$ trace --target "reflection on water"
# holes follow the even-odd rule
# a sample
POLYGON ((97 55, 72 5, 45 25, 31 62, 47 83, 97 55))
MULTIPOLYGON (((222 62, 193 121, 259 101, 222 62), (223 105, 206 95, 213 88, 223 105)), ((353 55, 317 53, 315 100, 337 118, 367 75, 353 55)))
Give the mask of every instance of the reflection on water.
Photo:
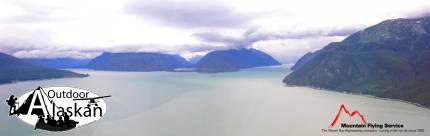
MULTIPOLYGON (((220 73, 214 74, 170 72, 116 72, 81 70, 73 70, 82 73, 87 73, 92 76, 85 78, 71 78, 22 82, 12 84, 0 85, 0 99, 5 100, 12 94, 19 96, 28 91, 40 85, 44 87, 57 86, 69 86, 89 90, 99 95, 110 95, 114 96, 106 100, 108 107, 105 117, 100 120, 83 127, 60 133, 54 133, 40 130, 36 131, 17 118, 7 116, 8 108, 6 103, 0 104, 0 135, 7 135, 114 135, 181 136, 271 136, 300 135, 322 135, 321 130, 327 127, 341 104, 345 104, 350 110, 357 109, 365 115, 368 122, 393 123, 402 123, 408 128, 423 128, 430 132, 430 110, 401 102, 381 100, 367 97, 318 90, 302 87, 284 87, 281 82, 283 77, 290 72, 284 67, 271 67, 244 70, 239 72, 220 73)), ((419 135, 429 135, 429 132, 416 134, 419 135)))

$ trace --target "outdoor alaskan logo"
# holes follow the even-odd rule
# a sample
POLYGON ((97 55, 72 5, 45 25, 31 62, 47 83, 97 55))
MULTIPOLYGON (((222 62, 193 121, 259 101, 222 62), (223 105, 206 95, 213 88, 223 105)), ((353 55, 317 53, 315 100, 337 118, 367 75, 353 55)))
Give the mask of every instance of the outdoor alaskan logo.
POLYGON ((106 112, 106 104, 102 98, 112 97, 110 95, 104 96, 99 96, 86 90, 68 87, 50 87, 46 88, 38 87, 36 89, 24 94, 17 99, 13 94, 6 102, 10 107, 9 112, 9 116, 15 115, 23 121, 33 126, 35 130, 40 129, 50 131, 65 131, 91 123, 101 118, 106 112))

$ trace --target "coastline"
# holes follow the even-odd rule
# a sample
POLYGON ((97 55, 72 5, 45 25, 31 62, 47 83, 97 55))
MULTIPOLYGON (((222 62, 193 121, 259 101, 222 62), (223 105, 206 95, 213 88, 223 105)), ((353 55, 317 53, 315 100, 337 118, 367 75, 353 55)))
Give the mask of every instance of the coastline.
POLYGON ((285 87, 305 87, 314 89, 324 91, 339 93, 354 95, 358 96, 362 96, 375 99, 382 100, 390 101, 399 102, 416 106, 422 108, 430 110, 430 106, 426 106, 421 104, 409 101, 398 99, 382 97, 372 95, 368 94, 361 94, 357 93, 345 92, 333 90, 326 89, 314 87, 306 86, 302 86, 290 85, 283 83, 285 87))
POLYGON ((66 77, 50 78, 35 79, 27 80, 15 80, 8 82, 0 83, 0 86, 5 85, 18 83, 32 81, 38 81, 49 80, 53 80, 67 78, 85 78, 91 76, 88 74, 81 74, 84 76, 74 76, 66 77))

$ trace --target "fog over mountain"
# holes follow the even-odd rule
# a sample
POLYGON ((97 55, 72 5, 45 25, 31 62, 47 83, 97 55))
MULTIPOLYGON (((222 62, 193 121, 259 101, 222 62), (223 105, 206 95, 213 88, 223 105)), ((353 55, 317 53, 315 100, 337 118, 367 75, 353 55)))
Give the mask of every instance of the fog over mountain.
POLYGON ((68 1, 64 0, 42 0, 34 1, 6 0, 0 2, 0 51, 19 58, 93 58, 105 51, 110 52, 151 52, 175 54, 179 54, 188 58, 215 50, 227 49, 252 48, 264 51, 283 63, 290 63, 306 53, 318 50, 328 43, 339 41, 354 32, 386 19, 405 17, 419 17, 427 14, 430 5, 429 1, 414 0, 410 1, 396 1, 382 0, 377 2, 370 0, 355 1, 351 0, 336 0, 331 2, 306 0, 300 1, 287 0, 283 1, 275 0, 256 1, 238 0, 201 1, 191 0, 167 0, 147 1, 125 0, 94 0, 90 2, 83 0, 68 1), (366 6, 366 10, 361 9, 366 6))

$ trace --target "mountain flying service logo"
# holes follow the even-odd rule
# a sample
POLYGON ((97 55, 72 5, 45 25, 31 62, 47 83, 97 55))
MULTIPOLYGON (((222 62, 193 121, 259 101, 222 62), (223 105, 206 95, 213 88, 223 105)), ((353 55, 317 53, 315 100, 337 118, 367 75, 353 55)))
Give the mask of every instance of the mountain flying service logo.
POLYGON ((357 110, 355 110, 351 112, 346 108, 344 104, 341 104, 341 105, 335 117, 330 123, 328 127, 328 129, 322 129, 320 130, 324 133, 337 133, 341 134, 348 133, 358 133, 362 134, 365 133, 382 133, 386 134, 391 133, 400 133, 411 132, 409 133, 425 132, 424 129, 420 128, 416 129, 406 128, 404 124, 395 120, 390 120, 390 119, 383 122, 374 122, 366 120, 364 115, 357 110), (333 129, 339 122, 340 124, 334 129, 333 129), (342 118, 347 117, 346 120, 342 118))
POLYGON ((12 94, 6 102, 10 107, 9 112, 9 116, 15 115, 23 121, 33 126, 35 130, 40 129, 50 131, 64 131, 79 127, 95 121, 101 118, 106 112, 106 104, 103 99, 112 96, 99 96, 91 92, 82 89, 67 87, 50 87, 46 88, 38 87, 38 88, 23 95, 17 98, 12 94))
POLYGON ((331 128, 331 127, 335 126, 338 120, 340 115, 342 114, 340 113, 344 113, 346 114, 350 117, 355 117, 353 116, 358 115, 360 118, 362 122, 362 124, 367 124, 366 120, 365 119, 364 115, 363 115, 358 111, 356 110, 352 112, 350 112, 345 108, 344 104, 342 104, 339 109, 338 112, 332 122, 331 122, 329 127, 331 128))

